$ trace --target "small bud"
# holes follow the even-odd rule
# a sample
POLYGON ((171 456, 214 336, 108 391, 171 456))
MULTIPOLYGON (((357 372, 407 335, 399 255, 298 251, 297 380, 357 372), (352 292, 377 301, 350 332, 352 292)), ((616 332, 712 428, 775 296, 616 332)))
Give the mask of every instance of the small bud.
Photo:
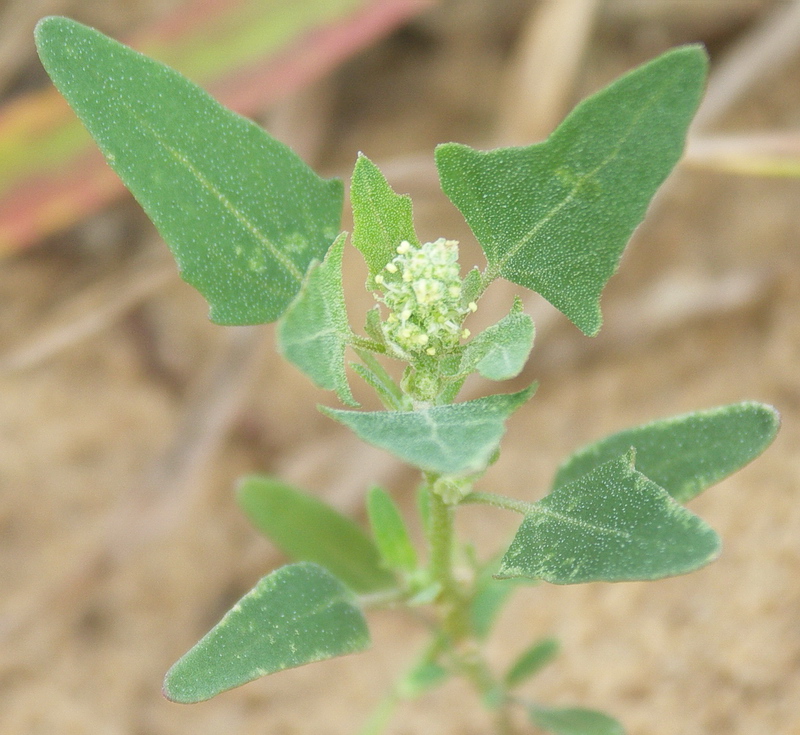
POLYGON ((432 347, 430 347, 425 350, 426 354, 432 356, 436 354, 436 349, 432 347))
POLYGON ((473 313, 477 311, 477 306, 476 302, 473 301, 469 302, 468 307, 469 311, 473 312, 473 313))
POLYGON ((461 337, 462 339, 466 339, 469 337, 471 333, 469 329, 465 328, 464 328, 461 333, 461 337))
POLYGON ((397 272, 398 271, 398 267, 393 262, 389 262, 385 267, 385 270, 393 274, 397 272))

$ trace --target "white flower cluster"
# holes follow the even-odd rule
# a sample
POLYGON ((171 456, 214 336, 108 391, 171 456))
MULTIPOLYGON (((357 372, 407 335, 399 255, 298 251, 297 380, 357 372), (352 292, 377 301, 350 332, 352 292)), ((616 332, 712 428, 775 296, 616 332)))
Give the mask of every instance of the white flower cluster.
POLYGON ((474 302, 465 307, 462 303, 462 282, 459 275, 458 242, 442 238, 416 247, 404 240, 397 248, 397 254, 373 280, 383 293, 381 300, 388 308, 390 313, 381 326, 386 340, 404 353, 436 355, 454 348, 461 338, 469 337, 469 331, 460 327, 466 315, 477 308, 474 302))

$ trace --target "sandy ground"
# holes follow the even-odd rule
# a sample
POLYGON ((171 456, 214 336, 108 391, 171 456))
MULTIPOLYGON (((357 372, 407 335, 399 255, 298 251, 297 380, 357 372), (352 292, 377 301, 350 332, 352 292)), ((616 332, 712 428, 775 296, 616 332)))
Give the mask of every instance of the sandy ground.
MULTIPOLYGON (((276 357, 271 330, 227 330, 208 324, 202 299, 174 277, 151 296, 92 336, 34 366, 0 376, 0 732, 10 735, 129 735, 355 733, 423 634, 416 624, 394 612, 371 617, 375 646, 364 654, 285 672, 195 706, 172 705, 159 696, 162 673, 280 558, 240 515, 231 497, 237 476, 250 471, 280 472, 363 518, 362 493, 378 479, 408 508, 415 478, 382 453, 363 449, 314 407, 326 397, 276 357)), ((505 664, 524 643, 542 635, 558 635, 565 649, 559 660, 525 688, 527 694, 545 703, 590 705, 613 712, 632 733, 642 735, 792 735, 800 733, 800 292, 800 183, 682 169, 673 177, 627 254, 603 301, 607 327, 591 341, 537 300, 528 305, 541 324, 532 361, 520 380, 541 379, 539 394, 512 419, 501 459, 483 481, 483 487, 530 499, 542 495, 561 457, 587 440, 656 417, 748 398, 773 403, 783 414, 782 434, 760 460, 692 502, 690 507, 719 531, 726 545, 720 561, 690 576, 653 583, 530 588, 518 593, 490 647, 494 661, 505 664)), ((397 187, 414 195, 422 236, 460 237, 473 255, 463 223, 429 182, 432 145, 449 138, 478 145, 491 140, 511 112, 502 94, 531 2, 464 0, 442 4, 270 117, 277 130, 310 114, 323 123, 314 149, 324 169, 346 176, 359 148, 387 167, 397 187)), ((5 355, 58 316, 63 305, 119 274, 161 267, 163 248, 136 207, 128 201, 35 250, 5 261, 0 270, 0 335, 5 355), (154 265, 135 265, 150 252, 154 265)), ((776 2, 606 2, 588 39, 572 101, 673 44, 705 40, 716 63, 757 27, 776 2)), ((729 132, 796 127, 800 124, 800 57, 767 75, 716 126, 729 132)), ((400 709, 388 732, 469 735, 488 732, 488 720, 458 683, 400 709)), ((486 552, 513 531, 515 519, 497 511, 468 508, 458 521, 486 552)), ((114 32, 158 14, 155 1, 117 17, 108 9, 83 8, 84 18, 114 32)), ((355 307, 368 305, 359 271, 350 284, 355 307)), ((486 300, 504 309, 509 293, 500 288, 486 300)))

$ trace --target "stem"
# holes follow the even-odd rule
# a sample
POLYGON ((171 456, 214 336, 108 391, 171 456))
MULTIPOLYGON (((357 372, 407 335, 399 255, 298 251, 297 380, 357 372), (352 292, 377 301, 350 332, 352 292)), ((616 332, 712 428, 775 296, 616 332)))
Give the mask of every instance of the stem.
POLYGON ((462 499, 461 503, 479 503, 519 513, 524 515, 530 512, 534 504, 505 496, 492 493, 480 492, 472 492, 462 499))
POLYGON ((453 545, 454 539, 453 506, 445 504, 441 497, 431 489, 433 484, 430 477, 426 476, 429 491, 430 505, 429 543, 430 547, 430 572, 433 579, 441 584, 442 590, 442 599, 454 597, 458 597, 455 579, 453 571, 453 545))

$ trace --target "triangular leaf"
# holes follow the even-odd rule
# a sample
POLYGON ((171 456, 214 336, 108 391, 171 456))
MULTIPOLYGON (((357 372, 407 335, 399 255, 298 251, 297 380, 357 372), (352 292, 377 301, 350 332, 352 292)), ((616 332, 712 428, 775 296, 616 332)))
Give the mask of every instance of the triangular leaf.
POLYGON ((576 480, 596 467, 634 447, 636 451, 636 468, 679 501, 686 502, 748 463, 766 449, 775 437, 779 427, 779 415, 771 406, 754 402, 743 402, 657 421, 617 433, 584 448, 570 456, 559 469, 552 485, 557 488, 576 480))
POLYGON ((350 195, 353 213, 353 244, 364 256, 372 278, 397 255, 396 249, 402 241, 407 241, 416 247, 420 244, 413 227, 412 204, 409 195, 396 195, 380 171, 363 153, 359 153, 353 174, 350 195))
POLYGON ((528 705, 527 709, 529 717, 533 724, 555 735, 624 735, 624 729, 615 719, 601 712, 580 708, 554 708, 528 705))
POLYGON ((487 281, 499 276, 540 293, 589 336, 598 333, 602 320, 599 305, 600 293, 617 267, 622 252, 633 231, 642 220, 653 195, 681 156, 687 129, 702 95, 708 61, 701 47, 691 46, 673 50, 629 73, 579 105, 543 144, 481 152, 453 143, 438 146, 436 160, 443 190, 465 217, 488 259, 487 281))
POLYGON ((388 567, 412 573, 417 567, 417 555, 401 513, 388 493, 379 487, 372 487, 367 496, 367 507, 370 523, 376 543, 388 567))
POLYGON ((325 569, 311 563, 299 563, 280 568, 264 578, 232 608, 212 630, 170 668, 165 677, 163 691, 168 700, 183 703, 199 702, 268 674, 310 663, 364 650, 369 644, 369 635, 364 618, 351 592, 325 569))
POLYGON ((402 459, 424 470, 442 474, 469 474, 486 469, 505 431, 505 421, 515 410, 533 395, 535 385, 517 393, 488 396, 467 402, 426 408, 414 411, 391 411, 365 412, 320 408, 324 413, 352 429, 364 441, 391 452, 402 459))
POLYGON ((358 406, 350 390, 346 375, 344 354, 352 335, 347 317, 342 282, 342 262, 346 233, 342 233, 331 246, 323 262, 310 269, 298 294, 280 320, 277 331, 279 348, 284 356, 304 372, 320 387, 335 391, 344 404, 358 406))
POLYGON ((183 277, 203 294, 211 306, 211 319, 222 324, 255 324, 277 320, 299 290, 307 268, 314 259, 321 260, 338 233, 343 199, 341 182, 321 180, 295 153, 250 121, 222 107, 205 92, 173 70, 85 26, 65 18, 49 17, 37 24, 36 39, 41 60, 55 84, 97 142, 107 160, 146 211, 174 253, 183 277))
POLYGON ((532 319, 521 311, 521 302, 517 301, 509 314, 496 324, 487 328, 465 346, 459 368, 459 374, 468 374, 476 370, 486 378, 499 381, 513 378, 521 372, 527 360, 533 345, 534 335, 534 325, 532 319))
POLYGON ((719 554, 720 542, 716 533, 700 519, 675 501, 668 492, 634 469, 632 451, 598 467, 574 482, 560 487, 530 507, 510 547, 503 558, 498 574, 499 578, 518 577, 540 578, 555 584, 571 584, 594 581, 619 581, 650 580, 690 572, 712 561, 719 554))
POLYGON ((252 523, 289 557, 296 560, 316 562, 329 570, 356 592, 367 593, 385 589, 394 584, 394 576, 383 567, 378 549, 364 531, 353 521, 318 499, 276 479, 259 476, 243 478, 238 490, 238 503, 252 523))

